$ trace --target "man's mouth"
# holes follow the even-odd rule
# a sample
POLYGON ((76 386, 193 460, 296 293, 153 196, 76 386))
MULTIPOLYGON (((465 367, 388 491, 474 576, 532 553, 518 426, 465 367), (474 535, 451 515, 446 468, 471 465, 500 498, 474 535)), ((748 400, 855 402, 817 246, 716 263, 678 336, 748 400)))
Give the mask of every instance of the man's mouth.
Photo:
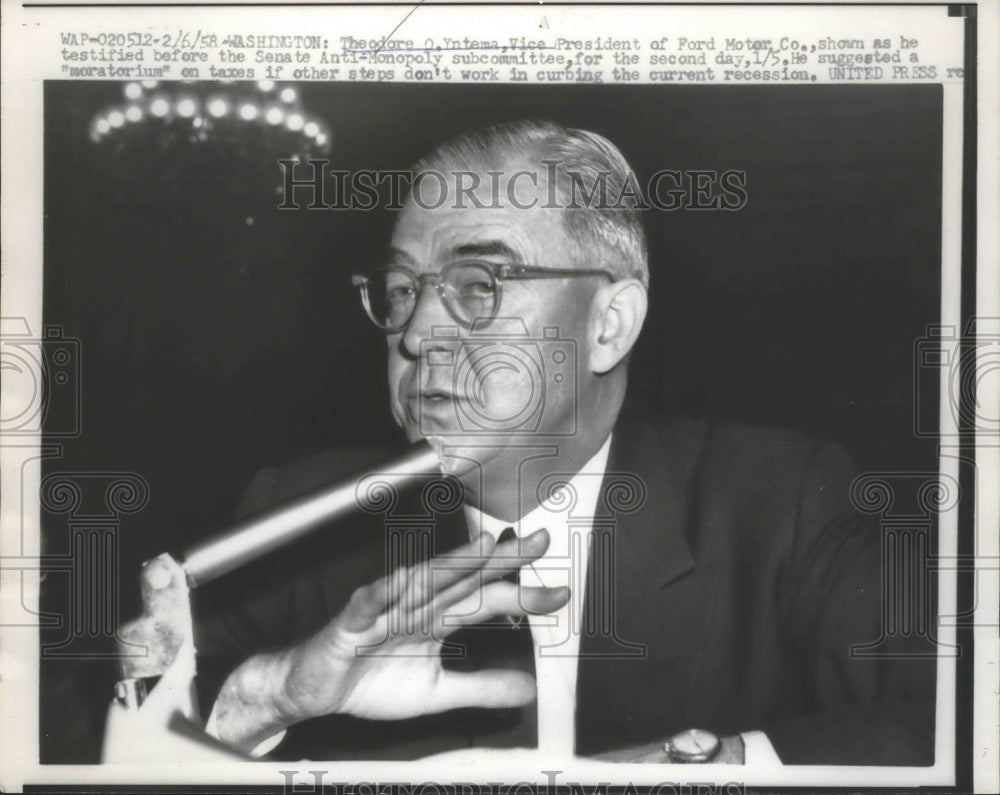
POLYGON ((453 394, 445 390, 429 388, 416 392, 411 392, 409 396, 410 400, 417 400, 430 403, 436 403, 456 401, 458 398, 453 394))
POLYGON ((453 394, 447 390, 434 388, 409 391, 405 409, 410 422, 426 431, 430 428, 446 428, 451 429, 456 420, 455 412, 457 400, 453 394))

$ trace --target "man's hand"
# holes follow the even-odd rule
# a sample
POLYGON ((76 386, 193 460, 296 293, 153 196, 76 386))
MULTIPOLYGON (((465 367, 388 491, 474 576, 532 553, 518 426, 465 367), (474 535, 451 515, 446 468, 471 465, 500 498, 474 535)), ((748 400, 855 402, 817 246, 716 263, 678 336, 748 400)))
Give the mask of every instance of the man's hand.
POLYGON ((476 624, 497 616, 553 612, 569 599, 568 588, 520 588, 501 579, 542 555, 550 543, 547 531, 539 530, 519 543, 515 540, 498 546, 485 534, 446 555, 404 568, 354 592, 346 608, 318 633, 301 644, 283 651, 251 658, 229 675, 214 708, 219 739, 246 750, 286 727, 309 718, 335 713, 378 719, 401 719, 463 707, 513 707, 530 703, 535 697, 535 683, 528 673, 509 670, 486 670, 464 673, 445 670, 441 663, 441 644, 460 627, 476 624))

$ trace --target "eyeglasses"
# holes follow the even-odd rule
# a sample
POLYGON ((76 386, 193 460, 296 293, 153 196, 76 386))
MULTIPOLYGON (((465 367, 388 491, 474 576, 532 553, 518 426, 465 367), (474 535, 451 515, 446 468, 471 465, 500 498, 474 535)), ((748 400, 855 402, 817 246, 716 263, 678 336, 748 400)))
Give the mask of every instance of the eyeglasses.
POLYGON ((352 284, 360 289, 362 302, 368 315, 375 324, 384 330, 394 332, 404 329, 411 320, 423 288, 427 284, 433 285, 446 309, 456 322, 466 327, 495 318, 500 310, 503 282, 507 280, 551 279, 591 276, 602 276, 614 281, 616 277, 607 270, 547 268, 473 261, 460 261, 448 265, 436 274, 418 274, 406 267, 391 267, 378 270, 368 275, 352 275, 352 284))

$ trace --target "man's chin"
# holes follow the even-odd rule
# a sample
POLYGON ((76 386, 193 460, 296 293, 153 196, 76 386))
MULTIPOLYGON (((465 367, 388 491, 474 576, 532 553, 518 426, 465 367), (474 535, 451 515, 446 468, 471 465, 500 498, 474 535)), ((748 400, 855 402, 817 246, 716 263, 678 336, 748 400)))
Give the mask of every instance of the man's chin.
POLYGON ((443 458, 451 459, 445 466, 455 475, 486 463, 510 447, 512 439, 508 436, 498 435, 469 434, 451 429, 439 428, 425 424, 422 429, 410 424, 405 429, 407 439, 412 443, 424 439, 430 441, 441 453, 443 458))

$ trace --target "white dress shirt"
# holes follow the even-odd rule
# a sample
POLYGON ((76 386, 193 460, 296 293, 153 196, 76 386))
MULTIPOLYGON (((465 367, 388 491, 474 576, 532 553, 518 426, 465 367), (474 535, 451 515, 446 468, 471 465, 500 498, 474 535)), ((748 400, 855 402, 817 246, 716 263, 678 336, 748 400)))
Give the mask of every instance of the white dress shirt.
POLYGON ((538 748, 546 754, 571 756, 573 752, 578 662, 586 574, 593 520, 610 447, 610 436, 597 453, 562 488, 554 484, 547 499, 513 525, 466 505, 465 512, 471 536, 486 532, 497 538, 504 529, 512 525, 518 538, 526 537, 543 528, 549 532, 550 544, 543 557, 521 569, 521 585, 529 587, 569 587, 572 593, 569 602, 553 614, 528 616, 535 649, 535 665, 537 686, 538 748))

